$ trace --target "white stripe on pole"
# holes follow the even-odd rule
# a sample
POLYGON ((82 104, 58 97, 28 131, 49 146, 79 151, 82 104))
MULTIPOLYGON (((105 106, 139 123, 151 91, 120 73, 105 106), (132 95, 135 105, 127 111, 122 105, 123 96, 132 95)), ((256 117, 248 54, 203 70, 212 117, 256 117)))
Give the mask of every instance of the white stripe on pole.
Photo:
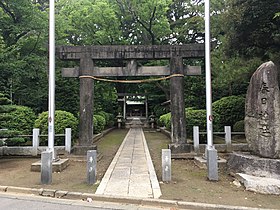
POLYGON ((211 48, 210 39, 210 0, 205 0, 205 58, 206 78, 206 99, 207 119, 207 146, 212 148, 213 144, 213 125, 212 106, 212 102, 211 73, 211 63, 210 52, 211 48))
POLYGON ((48 121, 48 148, 51 152, 52 150, 53 159, 55 158, 54 149, 54 140, 55 132, 54 128, 55 104, 55 0, 50 0, 49 3, 49 105, 48 110, 49 108, 48 121))

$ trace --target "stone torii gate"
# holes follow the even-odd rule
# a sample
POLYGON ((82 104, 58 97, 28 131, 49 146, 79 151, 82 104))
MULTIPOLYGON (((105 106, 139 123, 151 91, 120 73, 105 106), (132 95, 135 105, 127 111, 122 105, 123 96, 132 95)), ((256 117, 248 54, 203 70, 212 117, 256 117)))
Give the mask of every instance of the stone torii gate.
MULTIPOLYGON (((93 128, 93 79, 79 76, 94 76, 98 77, 117 76, 156 76, 179 75, 197 75, 201 72, 200 67, 194 66, 183 66, 183 59, 203 58, 205 54, 204 44, 189 44, 187 45, 151 45, 147 46, 143 45, 115 45, 105 46, 101 45, 95 46, 61 46, 57 47, 57 54, 61 60, 79 60, 81 66, 73 68, 65 68, 61 70, 64 77, 80 77, 80 110, 79 133, 79 139, 78 144, 82 147, 92 146, 93 128), (125 60, 129 61, 126 67, 96 67, 94 64, 96 60, 125 60), (160 66, 138 67, 136 60, 144 60, 160 60, 167 59, 171 62, 169 66, 160 66)), ((184 91, 184 78, 181 76, 170 77, 171 120, 172 121, 171 132, 171 146, 172 152, 179 152, 189 150, 186 143, 186 127, 185 114, 184 91)))

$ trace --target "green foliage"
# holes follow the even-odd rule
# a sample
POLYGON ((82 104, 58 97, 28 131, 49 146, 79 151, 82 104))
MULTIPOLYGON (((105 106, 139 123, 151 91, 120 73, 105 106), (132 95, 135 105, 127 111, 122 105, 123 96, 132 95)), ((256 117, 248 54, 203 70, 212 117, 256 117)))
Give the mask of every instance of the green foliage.
POLYGON ((0 138, 2 138, 6 139, 5 142, 5 144, 9 146, 13 146, 21 144, 25 142, 25 140, 24 138, 16 137, 18 135, 23 133, 19 132, 19 128, 15 127, 9 127, 10 125, 9 121, 13 119, 14 115, 10 113, 15 110, 15 107, 10 105, 10 100, 3 95, 5 94, 0 93, 0 138))
POLYGON ((246 0, 248 1, 240 0, 229 0, 228 7, 229 8, 226 14, 226 21, 224 25, 226 26, 226 35, 228 39, 228 43, 227 52, 232 55, 233 54, 239 54, 239 55, 251 58, 256 56, 265 59, 270 59, 270 53, 278 52, 279 50, 280 39, 279 38, 280 30, 279 26, 280 22, 280 18, 274 18, 276 13, 280 11, 280 2, 277 0, 246 0))
POLYGON ((166 113, 168 114, 165 114, 161 116, 160 115, 159 122, 159 126, 164 126, 168 129, 171 129, 171 113, 166 113))
POLYGON ((109 44, 116 44, 121 42, 121 37, 120 24, 116 15, 114 5, 108 0, 98 0, 94 1, 86 0, 60 0, 57 4, 57 9, 59 10, 58 23, 61 27, 59 26, 60 36, 67 40, 67 42, 76 45, 109 44))
POLYGON ((169 113, 169 108, 165 106, 161 105, 155 105, 153 109, 154 115, 155 113, 156 118, 158 118, 162 115, 167 113, 168 111, 169 113))
POLYGON ((27 141, 26 140, 25 138, 17 137, 10 137, 12 138, 7 138, 9 139, 5 140, 5 144, 8 146, 16 146, 25 145, 23 144, 27 141))
POLYGON ((245 126, 244 124, 244 120, 239 120, 241 121, 237 121, 233 126, 233 131, 236 132, 244 132, 245 126))
MULTIPOLYGON (((184 111, 186 111, 186 128, 188 137, 193 135, 193 126, 199 126, 199 129, 203 131, 207 130, 206 129, 207 121, 206 123, 206 119, 207 113, 206 115, 206 110, 197 110, 190 108, 188 108, 184 111)), ((171 127, 171 113, 168 113, 161 116, 160 116, 159 120, 160 126, 164 126, 168 129, 172 128, 171 127)), ((213 122, 214 126, 214 130, 216 130, 216 131, 220 129, 220 116, 218 113, 214 112, 213 111, 214 120, 213 122)))
POLYGON ((94 133, 97 134, 104 130, 106 123, 106 121, 104 117, 100 115, 94 115, 93 121, 94 123, 94 133))
MULTIPOLYGON (((55 133, 58 134, 64 134, 66 128, 71 128, 72 130, 72 142, 73 144, 75 139, 78 135, 78 121, 76 117, 72 114, 68 112, 60 110, 56 110, 58 111, 55 111, 55 133)), ((35 128, 39 128, 41 134, 48 134, 48 112, 42 112, 39 116, 35 121, 34 126, 35 128)), ((55 145, 62 145, 64 142, 64 137, 63 139, 57 138, 55 141, 55 145)), ((42 136, 40 139, 40 143, 45 144, 47 143, 47 138, 42 138, 42 136)))
POLYGON ((213 91, 213 95, 214 101, 221 98, 225 96, 246 94, 247 89, 252 74, 258 67, 262 62, 259 58, 245 59, 238 56, 232 56, 228 58, 224 54, 224 49, 222 45, 221 48, 212 53, 212 59, 213 91))
POLYGON ((236 122, 241 120, 244 119, 245 105, 245 98, 242 96, 228 96, 214 102, 212 107, 213 111, 220 115, 220 125, 221 127, 226 126, 233 126, 236 122))
MULTIPOLYGON (((207 122, 206 120, 207 114, 206 110, 198 110, 190 108, 187 108, 186 111, 186 128, 188 137, 193 135, 193 126, 199 126, 199 129, 202 131, 206 131, 207 129, 207 122)), ((212 114, 214 118, 213 121, 213 127, 214 131, 218 131, 221 129, 220 124, 220 116, 217 112, 213 111, 212 114)))
POLYGON ((10 130, 17 130, 21 132, 21 134, 26 134, 24 135, 32 134, 32 131, 36 116, 34 112, 31 108, 23 106, 14 106, 16 105, 12 106, 14 109, 14 111, 10 112, 10 118, 5 123, 5 128, 9 129, 10 130))
POLYGON ((45 44, 48 36, 47 34, 48 28, 47 26, 48 22, 47 13, 39 9, 36 4, 29 0, 14 1, 6 0, 0 1, 0 24, 1 28, 0 33, 0 91, 11 94, 13 103, 33 107, 35 111, 40 111, 45 104, 47 107, 47 100, 43 100, 47 93, 47 87, 46 60, 47 50, 45 44))
POLYGON ((110 127, 112 127, 114 124, 114 115, 106 112, 105 111, 101 111, 99 112, 95 115, 99 115, 103 116, 103 117, 105 120, 105 126, 110 127))

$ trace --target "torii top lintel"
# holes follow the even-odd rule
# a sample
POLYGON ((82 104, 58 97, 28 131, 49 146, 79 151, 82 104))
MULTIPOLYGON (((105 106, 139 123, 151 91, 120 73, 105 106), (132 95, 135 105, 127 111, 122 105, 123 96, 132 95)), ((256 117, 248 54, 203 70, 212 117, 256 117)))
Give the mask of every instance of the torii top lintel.
POLYGON ((203 58, 205 55, 205 48, 204 44, 188 44, 184 45, 105 45, 83 46, 59 46, 55 49, 60 59, 65 60, 78 60, 84 57, 89 57, 93 59, 99 60, 110 59, 155 59, 169 59, 173 57, 192 58, 203 58))

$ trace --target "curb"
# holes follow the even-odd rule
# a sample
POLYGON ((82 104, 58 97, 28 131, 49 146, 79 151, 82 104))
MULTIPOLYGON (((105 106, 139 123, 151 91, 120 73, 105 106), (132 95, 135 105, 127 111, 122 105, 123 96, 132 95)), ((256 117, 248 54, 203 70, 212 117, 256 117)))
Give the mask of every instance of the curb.
POLYGON ((148 199, 121 197, 112 196, 98 195, 90 193, 86 193, 65 191, 60 190, 46 189, 40 188, 42 189, 20 187, 8 186, 0 186, 0 192, 10 193, 27 194, 38 196, 58 198, 63 199, 76 200, 80 200, 87 201, 90 197, 94 201, 112 202, 119 203, 131 204, 142 205, 146 205, 158 207, 173 207, 183 209, 207 209, 230 210, 266 210, 263 208, 257 208, 238 206, 225 205, 215 204, 211 204, 191 202, 177 201, 172 200, 156 199, 148 199))

